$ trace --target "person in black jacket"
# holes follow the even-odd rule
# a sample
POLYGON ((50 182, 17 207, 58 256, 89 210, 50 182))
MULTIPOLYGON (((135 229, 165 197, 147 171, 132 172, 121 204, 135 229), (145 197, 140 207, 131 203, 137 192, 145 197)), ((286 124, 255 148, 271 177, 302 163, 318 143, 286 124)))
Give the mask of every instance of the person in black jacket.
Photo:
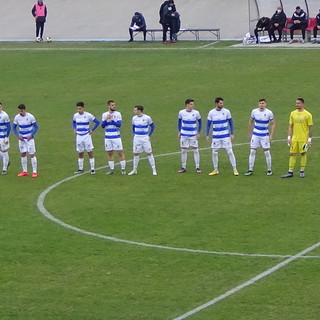
POLYGON ((282 31, 285 26, 287 17, 283 10, 281 6, 279 6, 274 14, 271 19, 271 34, 273 38, 273 42, 281 42, 282 32, 282 31), (275 34, 275 30, 278 30, 279 36, 278 41, 276 38, 275 34))
POLYGON ((177 41, 178 39, 178 33, 180 29, 181 24, 180 15, 177 11, 172 14, 172 35, 173 41, 177 41))
POLYGON ((254 32, 256 39, 256 43, 260 43, 259 42, 258 32, 265 31, 267 31, 271 42, 271 35, 270 30, 271 26, 271 22, 270 18, 266 17, 262 17, 262 19, 261 17, 257 23, 255 30, 254 28, 254 32))
POLYGON ((163 37, 162 39, 164 43, 167 43, 167 32, 170 27, 170 39, 171 43, 173 40, 173 36, 172 38, 173 33, 172 22, 173 24, 172 15, 175 11, 176 13, 176 8, 173 0, 168 0, 163 3, 162 4, 159 11, 160 18, 159 22, 162 26, 163 30, 163 37))
POLYGON ((297 6, 295 11, 292 16, 292 24, 290 28, 290 37, 291 39, 288 44, 293 43, 293 38, 294 30, 299 29, 301 29, 302 35, 302 41, 300 42, 304 43, 305 41, 305 33, 308 23, 308 18, 306 12, 303 11, 300 6, 297 6))
POLYGON ((316 24, 313 30, 313 32, 314 38, 313 43, 317 43, 316 37, 317 39, 317 33, 319 29, 320 31, 320 9, 319 12, 317 16, 316 17, 316 24))
POLYGON ((129 30, 130 37, 129 42, 132 42, 133 40, 133 32, 136 31, 143 31, 144 41, 146 41, 146 35, 147 33, 146 28, 147 28, 144 16, 139 12, 135 12, 130 25, 129 30))

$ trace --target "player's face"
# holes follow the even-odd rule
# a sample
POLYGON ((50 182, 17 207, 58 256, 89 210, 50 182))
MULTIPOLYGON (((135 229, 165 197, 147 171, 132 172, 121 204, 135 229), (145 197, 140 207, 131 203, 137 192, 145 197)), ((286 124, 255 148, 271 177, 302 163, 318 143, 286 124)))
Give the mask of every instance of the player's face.
POLYGON ((216 104, 216 108, 220 110, 221 109, 222 109, 224 105, 224 102, 225 101, 221 100, 217 103, 216 104))
POLYGON ((141 113, 142 112, 138 109, 136 108, 135 107, 133 111, 135 115, 140 115, 141 113))
POLYGON ((264 101, 259 101, 259 108, 260 110, 264 110, 266 107, 266 102, 264 101))
POLYGON ((113 101, 112 103, 110 103, 108 107, 109 107, 109 111, 115 111, 116 109, 116 105, 113 101))
POLYGON ((25 116, 26 114, 26 110, 24 109, 19 109, 19 113, 21 116, 25 116))
POLYGON ((302 110, 304 106, 302 102, 303 101, 297 100, 296 101, 296 107, 298 110, 302 110))
POLYGON ((84 107, 80 106, 77 106, 77 111, 79 114, 83 114, 84 112, 84 107))
POLYGON ((186 105, 186 110, 190 111, 194 108, 194 104, 195 105, 193 101, 187 104, 186 105))

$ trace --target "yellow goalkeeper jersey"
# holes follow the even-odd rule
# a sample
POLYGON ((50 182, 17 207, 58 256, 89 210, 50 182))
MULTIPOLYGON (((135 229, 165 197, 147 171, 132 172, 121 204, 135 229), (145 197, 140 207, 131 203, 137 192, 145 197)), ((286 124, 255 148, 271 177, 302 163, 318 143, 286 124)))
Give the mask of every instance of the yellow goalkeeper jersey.
POLYGON ((294 110, 296 111, 291 112, 290 117, 289 124, 293 125, 293 130, 292 139, 298 141, 307 141, 307 140, 309 136, 309 126, 313 125, 313 123, 312 114, 306 110, 304 110, 300 112, 299 110, 294 110))

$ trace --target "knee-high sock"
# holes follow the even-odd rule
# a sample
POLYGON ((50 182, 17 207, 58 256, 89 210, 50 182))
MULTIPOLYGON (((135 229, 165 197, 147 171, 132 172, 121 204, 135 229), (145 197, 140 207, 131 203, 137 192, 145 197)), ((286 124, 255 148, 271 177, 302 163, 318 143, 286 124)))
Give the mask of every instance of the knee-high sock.
POLYGON ((187 156, 187 149, 181 149, 181 164, 182 168, 185 168, 186 170, 187 156))
POLYGON ((90 158, 89 161, 91 170, 95 170, 95 158, 90 158))
POLYGON ((218 149, 213 149, 212 151, 212 155, 213 169, 216 171, 218 171, 218 149))
POLYGON ((232 148, 228 148, 230 149, 227 149, 227 153, 229 157, 229 160, 234 171, 235 169, 236 171, 236 161, 232 148))
POLYGON ((264 152, 266 160, 267 168, 268 171, 271 171, 272 163, 272 159, 271 155, 270 150, 268 150, 264 151, 264 152))
POLYGON ((109 168, 112 172, 114 169, 114 161, 108 161, 109 168))
POLYGON ((289 171, 293 171, 295 167, 296 163, 296 156, 294 156, 290 155, 289 162, 289 171))
POLYGON ((303 157, 302 155, 300 161, 301 169, 299 170, 304 171, 305 167, 306 167, 307 159, 307 155, 306 153, 303 157))
POLYGON ((21 157, 21 162, 22 170, 23 172, 27 172, 27 157, 21 157))
POLYGON ((121 160, 120 163, 121 170, 125 170, 126 164, 126 160, 121 160))
POLYGON ((133 163, 133 168, 135 171, 138 167, 139 161, 139 154, 138 156, 134 156, 133 163))
POLYGON ((2 152, 3 162, 3 170, 6 171, 7 171, 7 169, 9 161, 9 156, 8 152, 2 152))
POLYGON ((200 167, 200 155, 198 147, 197 149, 193 149, 194 157, 195 167, 198 168, 200 167))
POLYGON ((249 170, 252 171, 253 171, 254 165, 255 163, 256 151, 255 149, 251 149, 250 151, 249 160, 249 170))
POLYGON ((150 165, 152 169, 155 169, 155 162, 153 154, 152 154, 148 156, 148 160, 150 165))
POLYGON ((83 170, 84 160, 84 158, 78 158, 78 168, 79 170, 83 170))
POLYGON ((31 161, 33 173, 37 173, 37 160, 36 156, 35 156, 31 158, 31 161))

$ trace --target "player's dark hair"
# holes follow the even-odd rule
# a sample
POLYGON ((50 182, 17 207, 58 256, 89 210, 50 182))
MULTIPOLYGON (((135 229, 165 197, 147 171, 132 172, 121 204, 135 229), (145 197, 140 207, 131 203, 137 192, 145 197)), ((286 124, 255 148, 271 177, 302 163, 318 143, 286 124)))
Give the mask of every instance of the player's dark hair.
POLYGON ((137 105, 133 108, 135 108, 141 111, 142 113, 144 109, 145 108, 141 105, 137 105))
POLYGON ((114 103, 116 102, 113 100, 108 100, 107 103, 107 105, 111 105, 109 104, 114 103))
POLYGON ((186 99, 185 101, 185 105, 190 104, 192 102, 194 102, 194 99, 188 98, 190 99, 186 99))
POLYGON ((259 102, 263 102, 262 101, 266 102, 266 99, 262 98, 263 99, 259 99, 259 102))
POLYGON ((79 106, 84 107, 84 102, 80 101, 76 103, 76 106, 79 106))
POLYGON ((220 103, 218 102, 223 101, 225 100, 221 97, 216 97, 215 99, 215 103, 220 103))
POLYGON ((297 98, 299 99, 296 99, 300 101, 304 104, 304 102, 305 102, 303 98, 297 98))
POLYGON ((27 107, 23 104, 20 104, 18 107, 18 109, 23 110, 27 109, 25 108, 27 107))

